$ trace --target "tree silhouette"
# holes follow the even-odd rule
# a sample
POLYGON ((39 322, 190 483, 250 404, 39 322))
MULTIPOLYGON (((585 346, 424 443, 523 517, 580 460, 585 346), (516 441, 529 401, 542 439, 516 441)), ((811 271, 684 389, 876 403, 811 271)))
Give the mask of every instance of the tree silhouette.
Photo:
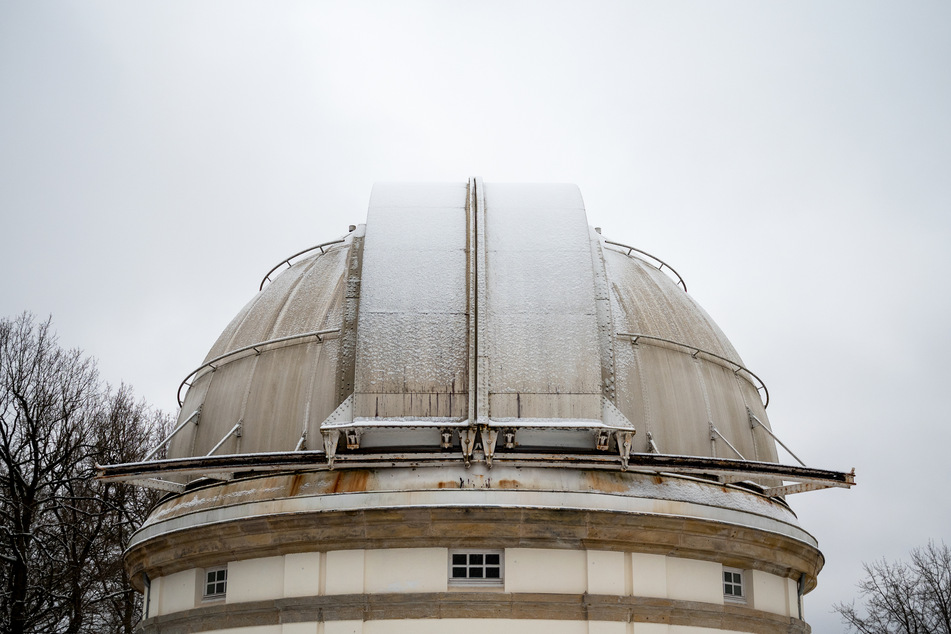
POLYGON ((852 630, 865 634, 951 634, 951 550, 943 543, 930 542, 927 546, 914 549, 908 562, 891 563, 885 560, 864 565, 867 577, 858 584, 865 614, 858 612, 853 604, 838 604, 834 608, 852 630))
POLYGON ((83 633, 90 632, 130 632, 139 617, 138 603, 121 563, 121 554, 135 526, 141 523, 155 498, 154 492, 135 490, 125 485, 100 483, 91 479, 95 463, 139 461, 166 418, 135 399, 127 385, 114 389, 100 382, 94 361, 77 350, 61 349, 48 321, 38 323, 32 315, 24 314, 15 319, 0 319, 0 631, 21 634, 31 632, 83 633))

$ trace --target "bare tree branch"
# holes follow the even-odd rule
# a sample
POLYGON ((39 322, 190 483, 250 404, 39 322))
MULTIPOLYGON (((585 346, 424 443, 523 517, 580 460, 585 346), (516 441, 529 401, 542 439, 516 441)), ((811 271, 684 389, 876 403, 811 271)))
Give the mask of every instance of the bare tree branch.
POLYGON ((951 634, 951 550, 942 542, 940 546, 933 542, 911 551, 910 562, 891 563, 884 560, 864 565, 866 578, 857 585, 864 607, 864 615, 855 609, 854 604, 838 604, 834 608, 851 629, 862 634, 951 634))

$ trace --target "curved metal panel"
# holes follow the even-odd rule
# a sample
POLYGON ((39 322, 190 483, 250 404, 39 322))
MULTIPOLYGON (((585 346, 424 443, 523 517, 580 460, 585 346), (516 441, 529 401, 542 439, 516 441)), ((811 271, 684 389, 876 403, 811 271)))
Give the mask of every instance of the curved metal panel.
MULTIPOLYGON (((169 443, 169 457, 179 457, 205 454, 224 440, 215 453, 275 451, 294 449, 305 427, 314 427, 335 408, 334 378, 338 346, 329 340, 317 339, 248 353, 196 378, 186 394, 179 419, 184 419, 200 405, 203 411, 197 425, 189 425, 169 443), (238 422, 242 426, 230 437, 226 437, 238 422)), ((206 361, 257 343, 339 325, 342 308, 344 280, 350 238, 346 242, 295 264, 280 275, 251 301, 227 327, 206 357, 206 361)))
POLYGON ((466 185, 428 185, 376 184, 369 207, 362 268, 359 321, 357 330, 354 413, 355 417, 440 417, 463 418, 467 415, 468 369, 468 326, 466 282, 466 185))
POLYGON ((489 415, 492 419, 541 418, 573 418, 589 420, 601 418, 601 364, 594 276, 588 226, 580 193, 575 185, 530 185, 486 184, 485 188, 486 292, 487 301, 486 322, 489 415))

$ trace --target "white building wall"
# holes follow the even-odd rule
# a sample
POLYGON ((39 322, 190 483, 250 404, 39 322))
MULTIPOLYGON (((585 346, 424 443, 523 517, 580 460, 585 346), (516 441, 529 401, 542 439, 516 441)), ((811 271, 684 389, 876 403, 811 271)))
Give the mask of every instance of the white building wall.
POLYGON ((763 572, 755 570, 749 570, 743 576, 751 578, 752 601, 748 603, 756 609, 781 615, 788 615, 788 603, 785 579, 763 572))
POLYGON ((199 592, 199 577, 203 570, 199 569, 191 569, 166 576, 160 579, 160 590, 158 614, 166 614, 191 609, 196 606, 196 598, 199 592))
POLYGON ((311 622, 309 623, 294 623, 284 624, 281 634, 318 634, 318 627, 320 624, 311 622))
POLYGON ((331 551, 326 553, 325 588, 325 594, 329 595, 348 594, 361 594, 365 591, 363 581, 365 562, 365 550, 342 550, 340 551, 331 551))
POLYGON ((659 555, 631 553, 632 567, 632 595, 656 598, 666 598, 668 593, 667 582, 667 557, 659 555))
POLYGON ((787 609, 787 615, 797 618, 799 617, 799 609, 798 586, 797 582, 788 578, 786 579, 787 609))
POLYGON ((718 604, 723 604, 722 565, 715 562, 700 561, 671 557, 667 557, 667 598, 680 600, 695 601, 718 604))
MULTIPOLYGON (((484 620, 474 619, 417 619, 415 620, 341 621, 322 623, 297 623, 280 625, 233 628, 217 630, 213 634, 444 634, 448 632, 455 634, 485 634, 486 624, 484 620)), ((690 626, 673 626, 664 624, 642 623, 559 621, 554 620, 530 621, 511 619, 494 619, 492 625, 493 634, 738 634, 734 631, 690 626)))
MULTIPOLYGON (((447 592, 449 550, 441 548, 332 551, 269 557, 228 563, 227 604, 303 596, 413 592, 447 592)), ((504 592, 590 594, 650 597, 723 604, 722 567, 719 563, 655 555, 606 551, 512 548, 504 553, 504 592)), ((485 620, 444 619, 416 621, 349 621, 288 624, 282 629, 241 628, 239 634, 337 634, 415 631, 424 634, 431 627, 446 627, 446 621, 455 622, 466 631, 477 624, 484 630, 485 620), (404 629, 412 623, 419 630, 404 629)), ((150 617, 188 610, 211 602, 201 601, 205 570, 194 569, 151 580, 150 617)), ((799 617, 795 581, 756 570, 746 570, 744 576, 748 607, 784 616, 799 617)), ((592 622, 586 634, 708 634, 717 630, 658 624, 592 622)), ((496 619, 492 628, 499 632, 509 631, 530 634, 538 627, 547 634, 574 633, 577 622, 512 620, 514 630, 503 629, 507 619, 496 619)))
POLYGON ((363 634, 363 629, 364 621, 355 620, 353 621, 344 621, 328 622, 320 624, 323 630, 318 630, 318 634, 363 634))
POLYGON ((283 584, 285 597, 313 596, 320 594, 320 566, 321 554, 316 552, 310 553, 299 553, 284 555, 284 579, 283 584))
POLYGON ((585 551, 542 549, 513 548, 505 550, 505 579, 504 586, 506 592, 580 593, 587 591, 587 563, 585 551))
POLYGON ((588 624, 587 634, 630 634, 630 624, 623 622, 588 621, 587 626, 588 624))
MULTIPOLYGON (((487 627, 485 619, 408 619, 404 620, 381 620, 364 622, 362 630, 356 634, 486 634, 487 627)), ((496 634, 588 634, 587 623, 582 621, 503 619, 492 619, 491 631, 496 634)))
POLYGON ((227 603, 235 603, 284 598, 284 556, 276 556, 228 563, 228 580, 227 591, 225 599, 227 603))
POLYGON ((146 590, 144 610, 145 610, 144 618, 150 618, 160 614, 160 607, 161 587, 163 582, 163 578, 159 577, 154 579, 150 580, 150 585, 146 590))
POLYGON ((625 553, 612 551, 586 551, 587 563, 587 590, 588 594, 626 595, 631 593, 627 581, 628 572, 625 559, 625 553))
POLYGON ((383 549, 366 551, 365 559, 364 588, 367 593, 432 592, 446 592, 448 585, 448 548, 423 548, 421 549, 383 549))

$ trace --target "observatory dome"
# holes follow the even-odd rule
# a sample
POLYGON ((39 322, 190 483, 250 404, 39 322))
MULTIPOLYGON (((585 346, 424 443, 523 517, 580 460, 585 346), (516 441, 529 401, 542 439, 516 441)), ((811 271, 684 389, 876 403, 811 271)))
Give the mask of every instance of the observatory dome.
POLYGON ((295 254, 275 267, 179 389, 181 412, 175 429, 140 463, 103 467, 101 478, 130 481, 170 491, 133 536, 125 556, 130 579, 146 595, 142 633, 205 632, 224 634, 367 634, 501 631, 555 634, 806 633, 801 596, 813 588, 823 560, 815 539, 801 527, 784 498, 791 493, 853 484, 853 475, 780 463, 766 411, 768 391, 667 263, 589 227, 579 189, 572 185, 505 185, 471 179, 467 184, 375 185, 365 224, 352 226, 346 235, 295 254))
POLYGON ((345 402, 344 418, 361 438, 360 447, 400 451, 409 447, 441 444, 438 428, 451 429, 472 417, 516 430, 509 444, 520 449, 595 449, 594 435, 612 425, 636 429, 631 451, 776 461, 775 445, 767 430, 765 386, 744 365, 725 335, 688 293, 682 278, 660 260, 607 238, 589 226, 577 186, 486 185, 484 226, 472 227, 466 185, 389 185, 374 187, 366 224, 268 274, 261 290, 229 324, 189 382, 181 414, 184 419, 200 408, 201 424, 186 429, 170 443, 169 457, 204 456, 240 421, 242 435, 232 434, 217 453, 256 453, 321 447, 321 425, 345 402), (711 425, 726 439, 711 443, 711 425), (751 415, 764 424, 751 426, 751 415))

